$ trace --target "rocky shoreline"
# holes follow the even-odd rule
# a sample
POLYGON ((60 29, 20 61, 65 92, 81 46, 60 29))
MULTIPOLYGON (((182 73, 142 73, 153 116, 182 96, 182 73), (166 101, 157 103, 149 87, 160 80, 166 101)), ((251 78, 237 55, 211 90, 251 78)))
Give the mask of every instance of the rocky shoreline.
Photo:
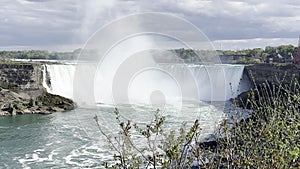
POLYGON ((13 91, 11 91, 7 89, 0 88, 0 116, 11 116, 25 114, 50 114, 56 112, 60 112, 65 111, 72 110, 76 108, 76 104, 71 100, 60 96, 54 95, 51 94, 44 91, 43 91, 41 95, 40 95, 35 98, 29 98, 13 91))

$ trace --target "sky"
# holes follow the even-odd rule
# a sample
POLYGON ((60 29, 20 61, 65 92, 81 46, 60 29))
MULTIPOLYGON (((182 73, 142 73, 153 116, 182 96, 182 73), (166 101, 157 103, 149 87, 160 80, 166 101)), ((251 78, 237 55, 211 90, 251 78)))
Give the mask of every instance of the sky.
POLYGON ((211 40, 216 49, 229 49, 236 50, 248 48, 284 45, 290 44, 297 45, 300 32, 300 1, 294 0, 249 0, 247 1, 241 0, 136 0, 0 0, 0 50, 17 50, 40 49, 56 51, 70 51, 81 47, 95 31, 114 20, 131 14, 143 12, 161 12, 175 15, 183 18, 195 25, 211 40))

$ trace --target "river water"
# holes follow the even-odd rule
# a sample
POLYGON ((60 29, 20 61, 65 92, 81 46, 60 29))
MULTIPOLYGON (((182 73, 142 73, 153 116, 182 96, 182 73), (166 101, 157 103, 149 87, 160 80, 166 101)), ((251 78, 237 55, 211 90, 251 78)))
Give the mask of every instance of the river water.
MULTIPOLYGON (((87 109, 79 108, 75 110, 67 112, 60 112, 49 115, 21 115, 10 117, 0 117, 0 168, 93 168, 100 168, 102 162, 111 160, 113 153, 108 147, 107 143, 97 128, 95 120, 92 118, 96 115, 99 117, 103 130, 109 134, 115 134, 118 125, 115 119, 114 108, 106 105, 102 105, 95 109, 87 109)), ((191 125, 195 119, 199 119, 203 134, 202 138, 207 137, 212 134, 219 121, 225 118, 226 114, 216 106, 202 102, 197 104, 185 104, 183 110, 179 113, 174 110, 166 109, 160 113, 166 117, 165 126, 167 130, 173 129, 177 130, 180 125, 184 121, 191 125)), ((124 120, 129 119, 141 126, 150 122, 153 117, 155 111, 142 106, 135 107, 133 111, 124 105, 123 107, 120 107, 120 113, 124 120)), ((226 104, 226 112, 232 107, 226 104)))
MULTIPOLYGON (((0 117, 0 168, 101 168, 102 163, 112 160, 114 152, 111 151, 105 139, 97 128, 94 118, 96 114, 99 117, 102 129, 108 134, 113 135, 117 134, 119 126, 114 113, 114 106, 102 104, 92 108, 79 108, 75 110, 67 112, 60 112, 49 115, 21 115, 10 117, 0 117)), ((248 89, 248 81, 242 80, 244 65, 216 65, 204 67, 201 65, 189 65, 188 67, 180 65, 162 65, 163 71, 155 72, 147 71, 144 76, 138 77, 132 83, 132 89, 124 93, 134 99, 129 101, 130 105, 118 104, 118 108, 123 121, 131 120, 142 128, 153 120, 156 109, 148 105, 156 104, 156 100, 163 100, 164 105, 160 113, 167 118, 164 126, 164 131, 178 130, 183 122, 187 122, 188 126, 192 125, 196 118, 199 120, 202 131, 201 139, 209 138, 216 128, 218 123, 230 113, 233 107, 227 102, 219 100, 226 100, 236 97, 239 93, 248 89), (200 101, 194 102, 177 100, 171 101, 175 98, 186 98, 183 96, 193 96, 196 93, 195 97, 186 97, 198 100, 214 100, 213 104, 208 102, 200 101), (174 79, 162 76, 164 71, 169 71, 174 79), (142 98, 147 98, 143 94, 151 95, 150 102, 144 102, 142 98), (157 96, 155 94, 166 96, 167 97, 156 97, 152 100, 152 95, 157 96), (190 74, 193 76, 192 81, 187 81, 190 74), (189 84, 197 84, 195 89, 189 84), (162 91, 166 93, 154 93, 157 91, 162 91), (175 96, 172 95, 177 92, 179 94, 175 96), (215 97, 211 98, 211 96, 219 96, 223 97, 215 97), (200 95, 196 95, 199 91, 200 95)), ((101 83, 93 78, 88 80, 86 78, 88 70, 95 71, 94 67, 87 65, 77 66, 78 69, 82 68, 83 74, 76 74, 74 65, 65 64, 63 65, 56 64, 44 66, 44 76, 45 78, 47 72, 51 81, 51 86, 46 85, 44 78, 44 85, 50 93, 56 94, 70 98, 74 100, 78 103, 83 100, 81 105, 88 104, 93 95, 96 98, 91 103, 101 103, 112 104, 111 100, 117 101, 109 87, 117 84, 118 89, 123 84, 127 87, 127 83, 114 83, 110 78, 115 76, 110 76, 101 83), (85 81, 94 85, 85 85, 85 81), (91 86, 96 86, 94 92, 91 86), (98 86, 94 84, 100 84, 105 86, 98 86), (78 90, 72 87, 77 86, 78 90), (89 90, 93 91, 89 94, 89 90)), ((140 135, 133 133, 134 142, 139 146, 143 146, 144 142, 140 135)), ((120 103, 123 103, 119 92, 117 92, 120 103)), ((99 79, 103 79, 102 75, 99 79)))

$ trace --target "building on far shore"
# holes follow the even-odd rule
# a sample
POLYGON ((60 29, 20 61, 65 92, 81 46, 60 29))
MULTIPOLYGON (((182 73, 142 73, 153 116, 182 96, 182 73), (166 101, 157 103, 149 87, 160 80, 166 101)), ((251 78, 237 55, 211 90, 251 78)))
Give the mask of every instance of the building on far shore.
POLYGON ((292 53, 288 53, 287 55, 281 55, 276 49, 276 52, 272 53, 271 54, 267 56, 267 58, 265 62, 268 63, 293 63, 294 57, 292 53))

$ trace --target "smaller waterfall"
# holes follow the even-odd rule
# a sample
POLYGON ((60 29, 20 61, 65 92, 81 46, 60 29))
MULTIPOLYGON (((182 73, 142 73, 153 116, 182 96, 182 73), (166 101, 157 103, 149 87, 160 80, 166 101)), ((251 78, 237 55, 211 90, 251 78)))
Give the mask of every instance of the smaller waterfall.
POLYGON ((75 65, 66 65, 60 64, 62 65, 56 64, 57 65, 51 64, 49 65, 44 65, 43 78, 43 85, 49 93, 59 95, 68 98, 72 99, 73 97, 73 80, 75 69, 75 65), (50 85, 49 87, 49 82, 46 81, 50 80, 50 85), (48 74, 50 79, 48 79, 48 74))
POLYGON ((43 70, 42 74, 43 72, 42 76, 43 74, 43 79, 42 84, 45 89, 46 87, 47 92, 51 91, 50 90, 51 84, 49 75, 47 70, 47 66, 45 65, 43 65, 43 70))

